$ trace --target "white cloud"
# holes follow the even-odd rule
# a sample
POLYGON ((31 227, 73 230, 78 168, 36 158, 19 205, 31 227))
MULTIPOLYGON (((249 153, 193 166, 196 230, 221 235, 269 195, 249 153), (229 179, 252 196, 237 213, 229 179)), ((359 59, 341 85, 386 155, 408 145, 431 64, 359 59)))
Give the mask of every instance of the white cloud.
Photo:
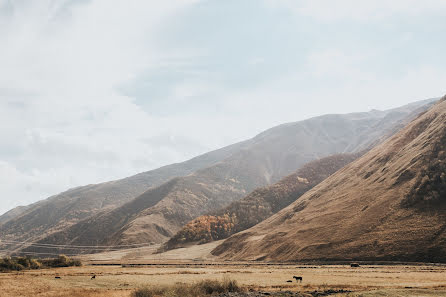
POLYGON ((412 0, 395 0, 391 1, 385 0, 335 0, 331 1, 323 0, 265 0, 267 4, 273 7, 285 7, 301 15, 313 17, 319 20, 325 21, 352 20, 364 22, 372 20, 378 20, 391 17, 403 16, 416 17, 425 14, 434 14, 446 8, 446 2, 442 0, 428 0, 424 1, 412 0))
POLYGON ((159 166, 169 162, 179 161, 191 156, 191 152, 182 152, 145 143, 146 138, 169 134, 169 125, 163 126, 134 103, 132 99, 116 92, 119 85, 137 76, 139 72, 156 66, 163 53, 157 52, 152 39, 161 25, 174 14, 198 1, 122 1, 98 0, 81 2, 75 1, 49 1, 1 1, 0 8, 2 13, 0 31, 0 113, 3 124, 0 128, 3 146, 0 150, 1 172, 3 177, 0 181, 0 191, 3 197, 0 206, 0 213, 17 204, 29 203, 74 186, 121 177, 159 166))
POLYGON ((67 188, 71 186, 72 182, 69 178, 70 175, 68 171, 56 170, 46 170, 40 171, 36 169, 28 170, 25 172, 18 170, 14 165, 0 160, 0 176, 1 180, 0 185, 0 193, 2 194, 0 211, 6 211, 20 205, 29 204, 36 201, 36 197, 45 197, 54 190, 59 188, 54 186, 56 184, 67 188))

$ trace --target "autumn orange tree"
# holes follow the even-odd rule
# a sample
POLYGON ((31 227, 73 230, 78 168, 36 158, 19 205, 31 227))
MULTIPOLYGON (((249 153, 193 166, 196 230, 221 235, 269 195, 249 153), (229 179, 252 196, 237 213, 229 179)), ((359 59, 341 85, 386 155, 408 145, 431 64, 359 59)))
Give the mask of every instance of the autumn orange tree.
POLYGON ((185 225, 183 229, 174 236, 170 241, 171 243, 176 245, 187 242, 195 242, 204 243, 225 238, 233 233, 233 229, 237 220, 235 215, 225 214, 221 216, 207 215, 201 216, 185 225))

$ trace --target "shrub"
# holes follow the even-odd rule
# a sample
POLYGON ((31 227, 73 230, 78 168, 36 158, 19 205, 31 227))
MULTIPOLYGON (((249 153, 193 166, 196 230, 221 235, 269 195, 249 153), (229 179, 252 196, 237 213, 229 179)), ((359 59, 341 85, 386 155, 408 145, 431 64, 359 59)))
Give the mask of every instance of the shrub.
POLYGON ((4 257, 0 262, 0 271, 4 272, 5 271, 19 271, 25 269, 25 267, 21 264, 18 263, 16 259, 13 259, 9 257, 4 257))
POLYGON ((209 296, 218 293, 218 294, 230 292, 239 292, 243 291, 236 281, 225 278, 223 281, 211 280, 205 280, 192 284, 177 283, 173 285, 169 286, 146 287, 137 290, 133 292, 132 297, 200 297, 209 296))
POLYGON ((74 260, 70 258, 65 255, 60 255, 56 258, 52 259, 47 259, 41 260, 42 264, 47 267, 54 267, 52 268, 62 267, 81 266, 81 262, 78 260, 74 260))
POLYGON ((29 260, 30 266, 30 268, 33 269, 40 269, 42 265, 37 259, 31 259, 29 260))
POLYGON ((152 288, 143 288, 139 289, 132 294, 132 297, 147 297, 162 296, 163 291, 158 290, 156 291, 152 288))

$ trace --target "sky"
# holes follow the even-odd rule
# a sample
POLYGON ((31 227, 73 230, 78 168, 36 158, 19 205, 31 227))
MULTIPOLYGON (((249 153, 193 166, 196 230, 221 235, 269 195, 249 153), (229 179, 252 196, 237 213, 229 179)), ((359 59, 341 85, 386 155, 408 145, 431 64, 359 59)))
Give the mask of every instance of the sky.
POLYGON ((386 109, 423 99, 442 96, 446 91, 446 0, 332 0, 164 0, 0 0, 0 214, 18 205, 24 205, 43 199, 72 187, 121 178, 176 162, 249 138, 270 127, 323 114, 386 109))

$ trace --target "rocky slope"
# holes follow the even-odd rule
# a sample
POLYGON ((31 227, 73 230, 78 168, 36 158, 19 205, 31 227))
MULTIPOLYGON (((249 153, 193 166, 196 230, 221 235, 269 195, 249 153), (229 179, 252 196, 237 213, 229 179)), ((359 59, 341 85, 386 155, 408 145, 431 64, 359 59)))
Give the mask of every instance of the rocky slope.
POLYGON ((296 172, 286 177, 277 183, 270 186, 257 189, 245 197, 238 201, 233 202, 228 206, 197 218, 189 222, 164 245, 162 250, 168 250, 186 246, 192 244, 200 244, 218 240, 224 239, 235 233, 245 230, 255 225, 264 220, 293 202, 306 192, 329 176, 357 158, 361 154, 338 154, 309 162, 296 172))
POLYGON ((407 261, 446 262, 446 98, 444 98, 431 109, 414 120, 403 130, 356 161, 347 166, 318 185, 289 206, 270 218, 252 228, 232 236, 214 250, 213 254, 230 260, 263 260, 286 261, 319 260, 390 260, 407 261))

